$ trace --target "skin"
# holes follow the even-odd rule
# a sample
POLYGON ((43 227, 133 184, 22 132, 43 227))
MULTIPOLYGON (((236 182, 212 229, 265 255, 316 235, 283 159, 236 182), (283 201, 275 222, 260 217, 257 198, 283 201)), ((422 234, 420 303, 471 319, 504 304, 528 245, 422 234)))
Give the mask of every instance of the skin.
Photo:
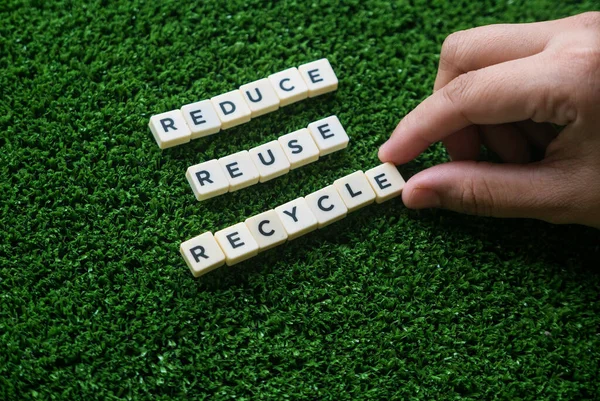
POLYGON ((405 186, 402 196, 406 207, 418 209, 437 207, 470 214, 489 216, 535 218, 554 223, 574 223, 600 228, 600 12, 590 12, 563 19, 539 23, 491 25, 453 33, 443 43, 433 94, 402 119, 387 142, 378 150, 381 162, 408 163, 434 143, 442 140, 452 161, 425 170, 412 177, 405 186), (499 164, 477 161, 481 144, 494 151, 504 162, 499 164), (565 127, 559 134, 550 123, 565 127))

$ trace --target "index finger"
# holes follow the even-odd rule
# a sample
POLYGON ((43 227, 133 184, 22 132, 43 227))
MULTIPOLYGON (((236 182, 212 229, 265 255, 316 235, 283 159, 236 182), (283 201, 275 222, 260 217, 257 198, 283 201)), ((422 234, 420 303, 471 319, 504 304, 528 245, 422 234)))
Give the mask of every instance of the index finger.
POLYGON ((430 145, 445 138, 459 130, 474 124, 498 124, 525 120, 531 118, 541 97, 545 92, 544 77, 540 77, 539 71, 543 69, 541 56, 537 55, 528 58, 513 60, 461 75, 430 96, 402 119, 386 143, 380 147, 379 156, 382 162, 392 162, 396 164, 403 164, 415 158, 430 145))

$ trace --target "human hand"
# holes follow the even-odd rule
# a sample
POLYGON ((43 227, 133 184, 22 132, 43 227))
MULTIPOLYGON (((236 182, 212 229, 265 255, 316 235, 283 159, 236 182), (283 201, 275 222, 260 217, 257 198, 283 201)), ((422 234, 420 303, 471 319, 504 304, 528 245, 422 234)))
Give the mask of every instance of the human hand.
POLYGON ((423 171, 412 177, 404 188, 402 198, 407 207, 416 209, 438 207, 471 214, 501 217, 529 217, 556 223, 578 223, 600 228, 600 12, 590 12, 559 20, 527 24, 490 25, 450 34, 443 44, 433 94, 402 119, 387 142, 379 150, 380 161, 402 164, 414 159, 430 145, 441 140, 453 161, 423 171), (494 151, 506 163, 498 164, 477 161, 481 143, 494 151), (545 157, 540 161, 532 161, 535 150, 545 157), (549 123, 565 126, 559 135, 549 123))

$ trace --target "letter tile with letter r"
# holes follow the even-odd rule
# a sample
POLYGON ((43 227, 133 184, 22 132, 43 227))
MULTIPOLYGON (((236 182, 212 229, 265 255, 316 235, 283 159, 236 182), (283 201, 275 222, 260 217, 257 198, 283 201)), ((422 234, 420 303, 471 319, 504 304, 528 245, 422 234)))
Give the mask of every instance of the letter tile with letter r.
POLYGON ((258 253, 258 245, 254 239, 254 238, 244 223, 239 223, 232 226, 216 232, 214 236, 225 255, 227 265, 231 266, 254 256, 258 253))
POLYGON ((307 203, 318 222, 318 227, 322 228, 347 216, 347 208, 339 194, 333 185, 330 185, 315 192, 305 197, 307 203))
POLYGON ((254 118, 277 110, 280 104, 280 100, 268 79, 265 78, 248 84, 242 85, 239 89, 251 112, 251 117, 254 118))
POLYGON ((260 182, 262 183, 285 174, 289 172, 290 168, 290 164, 286 155, 281 146, 277 140, 272 141, 249 150, 249 154, 259 173, 260 177, 260 182))
POLYGON ((211 160, 209 161, 194 165, 189 167, 186 172, 186 177, 195 195, 197 200, 202 201, 225 193, 229 191, 229 182, 221 166, 217 160, 211 160))
POLYGON ((189 142, 191 138, 191 132, 180 110, 173 110, 168 112, 162 113, 151 117, 148 125, 159 147, 163 149, 189 142))
POLYGON ((381 203, 400 195, 405 184, 405 182, 398 170, 393 164, 388 162, 380 165, 365 172, 367 178, 376 195, 376 202, 381 203))
POLYGON ((216 112, 221 122, 221 129, 225 130, 250 121, 251 117, 251 112, 246 103, 240 91, 239 90, 235 90, 211 98, 211 101, 216 112))
POLYGON ((261 252, 274 247, 283 243, 287 240, 288 236, 282 223, 276 212, 273 209, 246 219, 245 223, 258 245, 261 252))
POLYGON ((207 232, 184 242, 180 246, 180 252, 195 278, 198 277, 221 266, 225 263, 225 256, 221 248, 217 243, 211 232, 207 232))

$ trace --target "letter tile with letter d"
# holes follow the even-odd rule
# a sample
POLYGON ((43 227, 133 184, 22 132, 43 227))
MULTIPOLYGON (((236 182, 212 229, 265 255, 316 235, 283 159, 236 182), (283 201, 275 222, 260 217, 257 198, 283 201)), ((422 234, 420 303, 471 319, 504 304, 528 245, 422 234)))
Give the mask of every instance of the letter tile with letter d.
POLYGON ((211 98, 212 103, 218 116, 221 121, 221 129, 228 129, 247 122, 251 120, 251 112, 246 103, 240 91, 239 90, 235 90, 211 98))

